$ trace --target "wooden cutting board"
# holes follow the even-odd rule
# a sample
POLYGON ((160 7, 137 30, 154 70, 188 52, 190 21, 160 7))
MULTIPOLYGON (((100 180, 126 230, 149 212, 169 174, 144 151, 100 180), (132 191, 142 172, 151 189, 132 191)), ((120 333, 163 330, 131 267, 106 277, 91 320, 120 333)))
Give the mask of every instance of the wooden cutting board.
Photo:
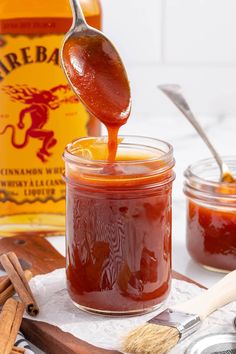
MULTIPOLYGON (((27 339, 48 354, 118 354, 118 351, 101 349, 96 347, 76 338, 71 334, 63 332, 57 327, 41 322, 25 319, 24 318, 21 329, 27 339)), ((65 258, 45 239, 35 236, 25 237, 20 235, 19 237, 5 238, 0 239, 0 254, 12 251, 16 253, 24 267, 29 267, 34 275, 45 274, 59 268, 65 267, 65 258)), ((179 279, 198 284, 192 280, 178 273, 173 272, 173 277, 179 279)))

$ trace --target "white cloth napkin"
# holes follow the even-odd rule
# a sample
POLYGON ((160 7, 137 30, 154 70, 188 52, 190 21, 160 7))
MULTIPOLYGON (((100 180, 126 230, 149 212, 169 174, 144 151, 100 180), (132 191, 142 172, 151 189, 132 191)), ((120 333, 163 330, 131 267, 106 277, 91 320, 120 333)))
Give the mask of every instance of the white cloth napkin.
MULTIPOLYGON (((30 283, 31 287, 40 307, 40 313, 35 320, 42 321, 57 326, 62 330, 71 334, 96 346, 108 349, 114 349, 119 350, 122 337, 135 327, 146 322, 164 309, 164 307, 155 312, 150 313, 142 316, 122 318, 113 318, 94 315, 81 311, 74 306, 70 299, 66 289, 65 273, 65 269, 60 269, 51 273, 34 277, 30 283)), ((178 354, 183 353, 190 343, 196 338, 208 333, 225 332, 230 332, 234 331, 233 320, 236 314, 236 302, 233 302, 211 315, 208 319, 204 321, 200 330, 190 338, 177 345, 171 352, 171 354, 178 354)), ((166 308, 172 304, 182 302, 199 294, 202 290, 196 285, 173 279, 171 294, 165 305, 166 308)))

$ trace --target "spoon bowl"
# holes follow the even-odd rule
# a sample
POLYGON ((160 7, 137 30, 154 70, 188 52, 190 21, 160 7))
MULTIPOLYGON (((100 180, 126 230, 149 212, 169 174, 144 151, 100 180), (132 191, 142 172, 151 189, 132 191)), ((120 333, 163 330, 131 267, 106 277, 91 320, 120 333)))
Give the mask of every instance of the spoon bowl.
POLYGON ((68 80, 74 91, 78 96, 89 112, 107 125, 121 125, 125 124, 129 116, 131 108, 130 88, 127 74, 122 61, 113 43, 101 32, 89 26, 86 22, 79 4, 79 0, 71 0, 71 6, 73 11, 74 21, 72 27, 65 37, 61 52, 61 63, 68 80))

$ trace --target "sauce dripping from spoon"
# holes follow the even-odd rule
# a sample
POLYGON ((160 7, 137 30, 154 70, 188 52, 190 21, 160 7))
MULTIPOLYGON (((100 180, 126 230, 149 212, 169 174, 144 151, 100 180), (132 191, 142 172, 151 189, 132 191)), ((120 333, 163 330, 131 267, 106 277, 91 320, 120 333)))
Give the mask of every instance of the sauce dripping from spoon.
POLYGON ((82 27, 80 31, 72 32, 66 39, 62 51, 63 66, 68 79, 75 92, 86 107, 88 111, 102 122, 106 127, 108 131, 108 161, 114 163, 118 145, 118 132, 121 126, 126 123, 131 111, 131 96, 129 83, 126 71, 119 55, 113 44, 100 32, 86 25, 82 27))

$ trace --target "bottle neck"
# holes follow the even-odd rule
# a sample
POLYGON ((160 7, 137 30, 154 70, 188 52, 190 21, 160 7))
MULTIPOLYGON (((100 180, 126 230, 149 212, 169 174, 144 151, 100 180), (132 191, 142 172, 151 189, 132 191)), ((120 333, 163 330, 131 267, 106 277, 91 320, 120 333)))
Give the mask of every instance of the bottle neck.
MULTIPOLYGON (((0 21, 0 34, 24 34, 28 35, 41 34, 48 34, 52 33, 59 34, 59 33, 63 34, 68 31, 72 24, 72 14, 71 9, 67 0, 58 0, 55 2, 51 0, 50 2, 43 0, 40 1, 36 0, 22 0, 20 3, 19 0, 12 0, 10 7, 8 1, 1 2, 0 7, 1 18, 0 21)), ((100 5, 97 0, 81 0, 81 6, 88 24, 98 29, 101 29, 101 18, 100 5)))
MULTIPOLYGON (((72 16, 70 5, 68 0, 30 0, 21 0, 23 1, 15 0, 10 0, 10 4, 8 0, 2 0, 0 3, 0 20, 6 19, 27 18, 42 18, 46 17, 67 18, 71 18, 72 16)), ((92 16, 96 16, 100 15, 101 11, 100 2, 97 0, 79 0, 84 14, 87 17, 92 16)))

